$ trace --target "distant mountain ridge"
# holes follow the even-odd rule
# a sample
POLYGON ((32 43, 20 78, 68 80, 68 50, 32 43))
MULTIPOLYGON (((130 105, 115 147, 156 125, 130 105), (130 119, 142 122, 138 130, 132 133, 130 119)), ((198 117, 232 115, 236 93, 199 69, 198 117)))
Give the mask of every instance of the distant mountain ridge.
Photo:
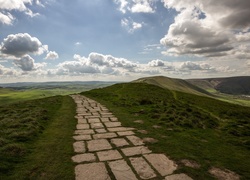
POLYGON ((185 80, 188 82, 194 85, 206 90, 211 89, 213 89, 219 92, 227 94, 238 95, 250 95, 250 76, 238 76, 240 77, 235 77, 217 78, 197 79, 191 79, 185 80))

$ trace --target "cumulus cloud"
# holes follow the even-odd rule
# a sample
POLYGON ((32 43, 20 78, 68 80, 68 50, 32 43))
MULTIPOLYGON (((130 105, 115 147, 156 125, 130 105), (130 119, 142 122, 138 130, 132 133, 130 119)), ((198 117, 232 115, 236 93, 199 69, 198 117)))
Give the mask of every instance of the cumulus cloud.
POLYGON ((143 24, 141 23, 135 22, 132 20, 130 19, 124 18, 121 20, 121 24, 123 28, 124 27, 129 33, 134 33, 134 31, 141 29, 143 24))
POLYGON ((36 37, 32 37, 27 33, 19 33, 17 34, 11 34, 6 37, 1 44, 0 51, 3 54, 17 57, 21 57, 29 53, 36 54, 40 55, 41 54, 49 50, 47 45, 42 45, 42 44, 36 37))
POLYGON ((155 0, 114 0, 115 3, 119 5, 119 9, 122 13, 126 13, 128 11, 132 13, 154 13, 155 11, 155 0))
POLYGON ((14 64, 24 71, 31 71, 35 69, 34 60, 33 58, 28 55, 27 55, 23 57, 19 60, 15 60, 14 63, 14 64))
POLYGON ((178 1, 172 0, 164 0, 164 5, 168 8, 174 8, 178 13, 173 24, 170 25, 168 32, 164 38, 162 38, 160 42, 168 48, 164 54, 177 56, 190 54, 190 55, 211 57, 220 56, 230 56, 234 54, 234 50, 238 49, 238 43, 249 41, 249 32, 247 32, 250 28, 250 19, 248 18, 250 15, 250 3, 243 0, 236 1, 232 0, 223 0, 219 1, 213 0, 208 1, 194 0, 182 0, 178 1), (237 34, 234 32, 240 32, 237 34))
POLYGON ((59 57, 59 55, 54 51, 49 51, 46 56, 45 59, 48 59, 46 60, 50 59, 55 60, 53 59, 58 59, 59 57))
POLYGON ((0 64, 0 76, 12 76, 16 74, 16 71, 13 69, 4 67, 4 66, 0 64))
POLYGON ((148 66, 155 67, 160 67, 165 65, 164 62, 164 61, 157 59, 158 60, 153 60, 148 63, 148 66))
POLYGON ((70 75, 91 74, 113 74, 111 75, 118 74, 116 75, 126 72, 130 72, 134 71, 134 68, 138 66, 137 64, 127 60, 128 59, 114 57, 110 55, 104 55, 99 53, 91 52, 88 57, 81 56, 77 54, 74 55, 74 60, 70 61, 66 61, 58 65, 57 73, 56 74, 64 75, 68 74, 70 75))
POLYGON ((5 25, 10 25, 12 24, 14 19, 15 19, 12 13, 13 11, 17 11, 22 12, 31 17, 33 17, 39 15, 39 13, 35 13, 29 8, 30 6, 35 4, 40 6, 44 6, 43 5, 39 0, 0 0, 0 5, 1 3, 0 10, 0 23, 7 24, 5 25))

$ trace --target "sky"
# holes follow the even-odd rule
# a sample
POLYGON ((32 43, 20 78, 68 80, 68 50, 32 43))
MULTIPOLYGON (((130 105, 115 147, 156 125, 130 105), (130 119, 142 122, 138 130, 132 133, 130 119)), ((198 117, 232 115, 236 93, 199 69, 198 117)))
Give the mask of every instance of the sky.
POLYGON ((141 77, 156 76, 165 76, 184 79, 193 78, 204 78, 238 76, 250 76, 250 0, 135 0, 0 0, 0 83, 21 82, 66 81, 130 81, 141 77))

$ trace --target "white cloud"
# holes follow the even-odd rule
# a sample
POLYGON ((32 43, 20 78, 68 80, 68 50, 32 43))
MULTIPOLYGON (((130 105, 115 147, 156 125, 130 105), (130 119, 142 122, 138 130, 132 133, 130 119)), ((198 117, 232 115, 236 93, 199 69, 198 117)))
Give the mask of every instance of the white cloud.
POLYGON ((41 54, 49 50, 47 45, 42 45, 42 43, 35 37, 31 37, 29 34, 25 33, 19 33, 17 34, 11 34, 6 37, 1 44, 0 51, 2 54, 7 55, 18 57, 21 57, 29 53, 36 54, 40 55, 41 54))
POLYGON ((151 5, 151 1, 149 0, 136 0, 132 1, 134 2, 133 6, 131 8, 131 12, 134 13, 154 13, 154 10, 152 6, 151 5))
POLYGON ((178 11, 179 14, 175 17, 174 23, 170 25, 168 32, 165 37, 161 39, 161 44, 165 45, 168 49, 163 54, 176 56, 183 55, 191 55, 204 57, 228 57, 235 58, 239 57, 236 52, 239 51, 239 44, 243 43, 250 43, 249 32, 246 31, 250 29, 250 1, 240 0, 236 2, 233 0, 223 0, 219 1, 213 0, 206 1, 196 0, 181 0, 177 1, 173 0, 164 0, 163 2, 167 8, 172 8, 178 11))
POLYGON ((154 13, 155 11, 155 0, 113 0, 115 3, 119 5, 119 9, 122 13, 126 13, 128 11, 132 13, 154 13))
POLYGON ((0 12, 0 22, 7 25, 12 25, 13 22, 15 18, 9 13, 7 12, 8 13, 4 13, 0 12))
POLYGON ((13 76, 17 73, 14 69, 10 68, 7 68, 0 64, 0 76, 13 76))
POLYGON ((160 67, 165 65, 164 62, 164 61, 157 59, 158 60, 153 60, 148 63, 148 66, 153 67, 160 67))
POLYGON ((53 59, 58 59, 59 57, 59 55, 54 51, 49 51, 46 56, 45 59, 48 59, 46 60, 50 59, 55 60, 53 59))
POLYGON ((128 32, 132 34, 133 33, 135 33, 133 32, 142 28, 143 23, 134 22, 133 20, 125 18, 124 17, 121 21, 122 28, 123 26, 128 32))
POLYGON ((0 0, 0 5, 1 3, 0 10, 0 23, 7 24, 5 25, 10 25, 12 24, 14 19, 15 19, 12 13, 14 11, 24 12, 27 15, 31 17, 33 17, 39 15, 39 13, 34 13, 29 7, 33 5, 34 4, 38 5, 43 7, 43 4, 38 0, 0 0))

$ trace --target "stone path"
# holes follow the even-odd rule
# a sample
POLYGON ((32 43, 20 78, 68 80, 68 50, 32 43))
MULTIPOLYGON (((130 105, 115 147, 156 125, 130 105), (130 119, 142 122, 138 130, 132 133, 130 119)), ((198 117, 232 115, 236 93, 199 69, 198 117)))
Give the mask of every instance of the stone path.
POLYGON ((134 128, 128 127, 123 127, 121 123, 107 108, 95 101, 80 95, 71 95, 77 105, 77 115, 75 116, 78 122, 73 137, 76 141, 73 145, 76 154, 72 157, 72 161, 76 163, 75 170, 75 180, 107 180, 111 179, 124 180, 149 179, 183 180, 191 180, 191 178, 185 174, 174 174, 174 172, 177 168, 177 165, 164 154, 156 154, 146 147, 141 139, 134 135, 134 128))

